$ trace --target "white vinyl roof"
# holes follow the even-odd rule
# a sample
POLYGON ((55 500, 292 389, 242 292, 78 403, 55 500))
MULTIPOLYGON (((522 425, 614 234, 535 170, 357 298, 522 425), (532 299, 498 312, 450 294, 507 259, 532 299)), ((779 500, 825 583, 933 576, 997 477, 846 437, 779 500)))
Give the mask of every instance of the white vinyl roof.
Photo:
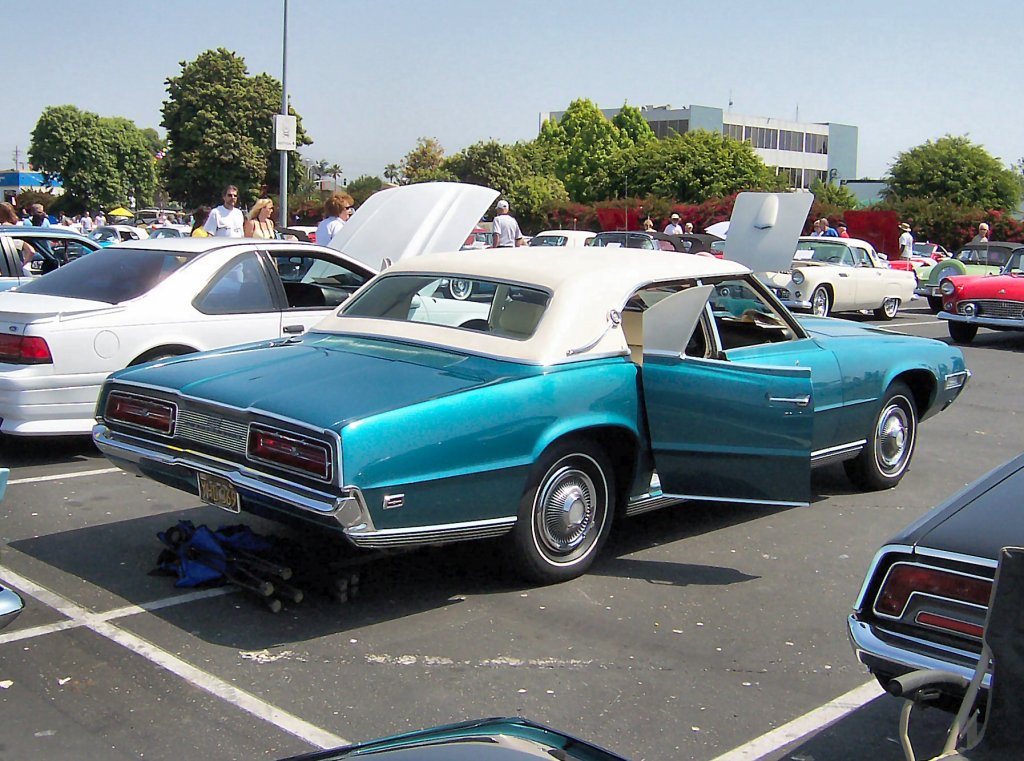
POLYGON ((449 347, 457 350, 535 364, 554 364, 602 355, 628 354, 629 349, 620 326, 609 329, 609 311, 620 310, 638 289, 657 283, 694 280, 698 278, 747 274, 749 270, 736 262, 673 252, 593 248, 519 247, 430 255, 404 261, 389 269, 382 277, 400 273, 434 274, 445 277, 503 281, 543 289, 553 296, 532 338, 521 340, 476 331, 421 323, 361 317, 344 317, 343 313, 330 316, 317 325, 315 330, 383 336, 449 347))

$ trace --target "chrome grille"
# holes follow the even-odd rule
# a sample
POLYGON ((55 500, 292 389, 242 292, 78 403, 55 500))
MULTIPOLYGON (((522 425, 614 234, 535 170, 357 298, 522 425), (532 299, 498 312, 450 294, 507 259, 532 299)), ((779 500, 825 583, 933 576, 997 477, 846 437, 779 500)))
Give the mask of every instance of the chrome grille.
POLYGON ((998 299, 981 299, 976 301, 963 302, 958 305, 958 314, 969 314, 964 309, 969 304, 974 306, 974 315, 986 317, 1014 319, 1024 319, 1024 302, 998 299))
POLYGON ((247 450, 248 424, 228 420, 221 417, 191 410, 179 410, 175 431, 177 437, 244 456, 247 450))

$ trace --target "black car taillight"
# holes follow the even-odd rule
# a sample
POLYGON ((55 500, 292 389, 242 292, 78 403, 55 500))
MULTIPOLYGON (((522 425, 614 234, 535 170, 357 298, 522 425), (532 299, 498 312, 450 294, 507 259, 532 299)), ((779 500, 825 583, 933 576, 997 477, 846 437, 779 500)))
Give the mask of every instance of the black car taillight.
POLYGON ((248 456, 252 459, 310 475, 322 480, 328 480, 331 476, 331 455, 329 446, 321 442, 278 430, 251 425, 248 440, 248 456))
MULTIPOLYGON (((903 616, 912 597, 916 594, 985 608, 988 604, 992 588, 991 580, 936 568, 898 563, 890 569, 876 599, 874 607, 875 613, 899 619, 903 616)), ((921 611, 915 615, 914 622, 960 634, 981 637, 983 630, 977 623, 962 620, 938 611, 921 611)))
POLYGON ((19 364, 52 364, 52 355, 45 339, 35 336, 0 335, 0 362, 19 364))
POLYGON ((177 408, 172 404, 158 400, 114 391, 107 398, 103 416, 108 422, 122 423, 134 427, 152 431, 171 436, 174 429, 177 408))

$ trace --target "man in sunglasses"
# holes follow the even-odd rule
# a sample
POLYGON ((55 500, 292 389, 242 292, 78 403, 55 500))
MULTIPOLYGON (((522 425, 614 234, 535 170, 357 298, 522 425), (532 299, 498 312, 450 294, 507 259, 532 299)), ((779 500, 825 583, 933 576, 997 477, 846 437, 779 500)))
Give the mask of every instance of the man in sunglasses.
POLYGON ((243 213, 237 206, 238 198, 238 190, 236 186, 230 185, 225 188, 223 196, 223 204, 212 210, 203 228, 212 236, 239 238, 243 237, 243 228, 245 220, 243 213))

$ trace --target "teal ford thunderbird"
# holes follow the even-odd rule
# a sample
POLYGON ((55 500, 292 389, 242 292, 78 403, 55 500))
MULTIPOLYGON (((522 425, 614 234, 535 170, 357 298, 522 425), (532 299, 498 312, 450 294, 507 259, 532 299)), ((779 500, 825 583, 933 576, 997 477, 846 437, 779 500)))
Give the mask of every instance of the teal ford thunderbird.
POLYGON ((117 372, 103 385, 93 440, 112 462, 228 510, 316 524, 338 532, 358 548, 389 548, 501 536, 518 571, 541 584, 571 578, 587 570, 619 518, 692 500, 771 505, 808 505, 811 467, 842 460, 851 479, 864 490, 895 487, 909 467, 920 423, 954 402, 969 376, 960 350, 942 343, 827 318, 794 317, 743 264, 714 258, 621 249, 520 248, 428 256, 400 262, 364 286, 333 314, 304 335, 165 360, 117 372), (455 280, 468 285, 470 317, 455 325, 435 319, 425 303, 446 296, 455 280))

